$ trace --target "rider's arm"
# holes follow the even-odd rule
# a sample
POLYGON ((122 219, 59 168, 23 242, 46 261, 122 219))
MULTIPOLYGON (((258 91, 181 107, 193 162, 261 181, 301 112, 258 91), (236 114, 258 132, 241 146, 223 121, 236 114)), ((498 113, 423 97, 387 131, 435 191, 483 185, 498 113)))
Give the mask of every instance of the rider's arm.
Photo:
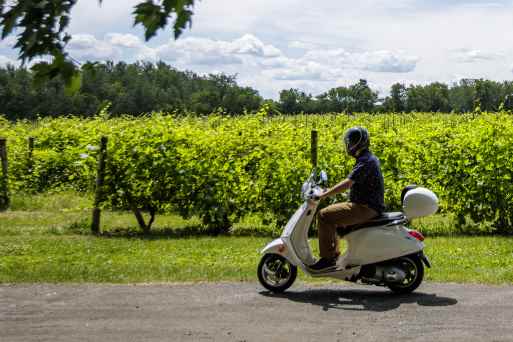
POLYGON ((326 190, 320 197, 320 199, 330 197, 343 192, 349 189, 350 189, 353 184, 352 180, 348 178, 337 184, 331 188, 326 190))

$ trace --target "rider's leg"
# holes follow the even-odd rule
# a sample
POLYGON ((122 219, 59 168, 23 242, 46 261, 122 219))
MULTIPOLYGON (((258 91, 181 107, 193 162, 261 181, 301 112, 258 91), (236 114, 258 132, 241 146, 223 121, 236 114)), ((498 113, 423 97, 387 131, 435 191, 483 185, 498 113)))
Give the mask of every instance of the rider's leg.
POLYGON ((339 249, 338 237, 336 228, 340 226, 347 226, 365 222, 371 219, 377 215, 376 211, 364 205, 347 202, 345 203, 339 203, 331 205, 323 209, 318 213, 319 231, 319 245, 321 258, 328 259, 334 259, 340 254, 339 249))

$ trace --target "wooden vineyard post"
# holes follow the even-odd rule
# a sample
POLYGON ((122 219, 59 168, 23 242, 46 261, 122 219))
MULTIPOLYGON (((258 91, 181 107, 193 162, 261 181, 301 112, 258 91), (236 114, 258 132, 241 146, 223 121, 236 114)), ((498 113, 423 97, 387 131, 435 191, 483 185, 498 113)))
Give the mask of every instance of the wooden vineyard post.
POLYGON ((107 147, 108 137, 102 136, 100 144, 100 149, 98 159, 98 165, 96 183, 94 204, 91 229, 94 234, 98 234, 100 231, 100 219, 101 209, 99 208, 100 204, 103 200, 103 190, 105 171, 105 163, 107 152, 107 147))
POLYGON ((33 137, 29 137, 28 139, 28 143, 27 162, 27 167, 29 174, 31 174, 33 170, 33 156, 34 144, 35 138, 33 137))
POLYGON ((312 166, 315 170, 317 168, 318 156, 318 134, 317 130, 312 130, 311 133, 311 160, 312 166))
POLYGON ((0 210, 7 210, 10 204, 8 185, 8 166, 7 153, 6 138, 0 138, 0 159, 2 171, 2 177, 0 183, 0 210))
MULTIPOLYGON (((318 131, 316 130, 312 130, 311 133, 311 161, 314 172, 315 173, 314 178, 318 177, 317 176, 318 153, 318 131)), ((314 224, 313 222, 314 227, 318 227, 317 222, 317 215, 315 215, 314 218, 314 224)))

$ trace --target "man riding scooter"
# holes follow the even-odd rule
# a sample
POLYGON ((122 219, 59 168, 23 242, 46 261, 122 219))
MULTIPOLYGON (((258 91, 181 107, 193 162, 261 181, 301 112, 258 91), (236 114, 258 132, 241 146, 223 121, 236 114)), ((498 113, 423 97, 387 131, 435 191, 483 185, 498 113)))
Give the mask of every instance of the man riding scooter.
POLYGON ((327 182, 327 173, 321 170, 318 177, 315 169, 301 187, 302 204, 293 214, 283 228, 281 236, 268 243, 261 251, 262 255, 257 270, 258 279, 265 288, 275 293, 283 292, 293 284, 297 276, 298 266, 306 274, 315 277, 329 277, 369 285, 386 286, 394 292, 403 294, 412 292, 421 284, 424 274, 424 265, 430 268, 430 263, 424 252, 424 238, 420 232, 411 229, 406 226, 409 220, 434 214, 438 208, 438 197, 430 190, 420 186, 406 186, 401 193, 401 212, 384 212, 384 186, 379 161, 369 150, 369 136, 366 129, 359 127, 348 129, 344 137, 347 152, 356 159, 355 167, 345 180, 328 190, 322 190, 321 185, 327 182), (318 215, 320 225, 319 236, 321 259, 315 262, 308 239, 308 234, 318 207, 320 198, 325 198, 341 192, 350 188, 349 202, 332 205, 320 211, 318 215), (344 228, 344 238, 347 242, 347 248, 343 256, 339 257, 337 231, 338 226, 344 228))
POLYGON ((350 189, 349 202, 333 204, 321 210, 318 214, 319 226, 318 230, 319 238, 320 259, 308 268, 315 272, 328 272, 336 267, 336 261, 340 253, 337 232, 337 227, 343 227, 363 223, 380 215, 384 210, 384 182, 378 158, 369 150, 369 133, 364 127, 353 127, 346 131, 343 138, 347 153, 356 159, 356 164, 346 179, 321 194, 320 199, 330 197, 350 189))

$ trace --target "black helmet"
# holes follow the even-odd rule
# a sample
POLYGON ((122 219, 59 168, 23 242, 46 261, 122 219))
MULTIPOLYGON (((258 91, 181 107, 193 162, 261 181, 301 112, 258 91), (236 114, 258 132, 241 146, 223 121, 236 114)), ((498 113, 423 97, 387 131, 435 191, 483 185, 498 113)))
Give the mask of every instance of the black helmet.
POLYGON ((367 129, 357 126, 359 127, 352 127, 346 131, 343 138, 347 153, 352 156, 356 156, 362 151, 368 148, 370 143, 369 136, 367 129))

